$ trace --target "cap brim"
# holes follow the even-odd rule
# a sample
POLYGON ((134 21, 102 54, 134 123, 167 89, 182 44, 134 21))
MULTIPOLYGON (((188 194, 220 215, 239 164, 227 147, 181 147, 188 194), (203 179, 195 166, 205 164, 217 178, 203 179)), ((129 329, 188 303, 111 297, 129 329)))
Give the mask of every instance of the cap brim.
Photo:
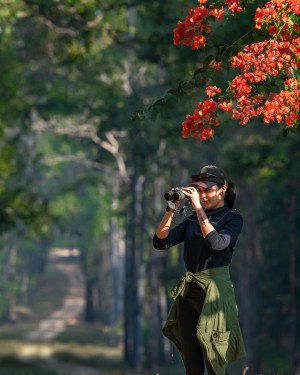
POLYGON ((204 188, 209 188, 217 184, 216 182, 206 181, 196 181, 198 182, 193 182, 192 185, 196 185, 204 188))

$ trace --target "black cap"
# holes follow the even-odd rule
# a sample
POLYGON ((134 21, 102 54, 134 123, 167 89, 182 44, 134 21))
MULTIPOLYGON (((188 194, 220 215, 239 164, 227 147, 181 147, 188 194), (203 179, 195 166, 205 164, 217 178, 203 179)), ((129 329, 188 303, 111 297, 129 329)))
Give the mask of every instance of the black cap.
POLYGON ((203 181, 212 182, 220 184, 225 184, 226 182, 226 176, 224 171, 220 168, 216 166, 210 165, 206 166, 204 166, 199 173, 200 174, 190 176, 192 180, 192 182, 196 182, 203 181))

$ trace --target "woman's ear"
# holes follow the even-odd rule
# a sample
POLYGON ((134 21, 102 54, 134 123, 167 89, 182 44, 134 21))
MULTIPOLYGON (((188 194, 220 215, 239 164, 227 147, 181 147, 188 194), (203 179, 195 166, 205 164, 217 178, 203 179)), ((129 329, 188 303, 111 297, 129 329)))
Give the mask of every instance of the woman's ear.
POLYGON ((220 199, 221 199, 225 197, 226 189, 227 191, 227 186, 225 185, 224 184, 221 188, 220 197, 219 195, 220 199))

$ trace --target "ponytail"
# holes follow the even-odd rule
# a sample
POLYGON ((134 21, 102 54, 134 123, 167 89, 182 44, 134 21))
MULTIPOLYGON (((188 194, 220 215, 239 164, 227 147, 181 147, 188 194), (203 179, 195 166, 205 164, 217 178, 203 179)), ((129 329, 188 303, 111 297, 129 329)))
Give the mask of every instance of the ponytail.
POLYGON ((231 182, 227 182, 227 188, 224 199, 225 205, 227 205, 229 209, 233 209, 234 204, 236 196, 236 189, 235 184, 234 184, 231 182))

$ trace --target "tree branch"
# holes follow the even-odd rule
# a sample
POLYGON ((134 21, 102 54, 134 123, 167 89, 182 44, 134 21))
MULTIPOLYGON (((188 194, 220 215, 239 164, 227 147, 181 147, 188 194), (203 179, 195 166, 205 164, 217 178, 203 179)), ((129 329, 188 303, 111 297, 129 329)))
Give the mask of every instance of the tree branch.
MULTIPOLYGON (((32 120, 32 128, 37 132, 50 132, 59 135, 65 135, 76 138, 90 139, 95 144, 102 148, 114 156, 118 167, 118 173, 123 180, 127 183, 129 182, 129 178, 126 167, 125 161, 120 151, 120 144, 117 138, 123 138, 127 135, 125 131, 109 131, 105 133, 106 140, 101 139, 98 135, 96 127, 91 124, 85 123, 78 125, 74 125, 74 122, 70 119, 63 124, 59 122, 57 118, 52 118, 47 122, 42 119, 36 112, 32 112, 31 116, 32 120)), ((95 167, 97 165, 102 167, 100 163, 90 161, 88 164, 95 167)), ((68 159, 63 161, 70 161, 70 155, 68 159)))

